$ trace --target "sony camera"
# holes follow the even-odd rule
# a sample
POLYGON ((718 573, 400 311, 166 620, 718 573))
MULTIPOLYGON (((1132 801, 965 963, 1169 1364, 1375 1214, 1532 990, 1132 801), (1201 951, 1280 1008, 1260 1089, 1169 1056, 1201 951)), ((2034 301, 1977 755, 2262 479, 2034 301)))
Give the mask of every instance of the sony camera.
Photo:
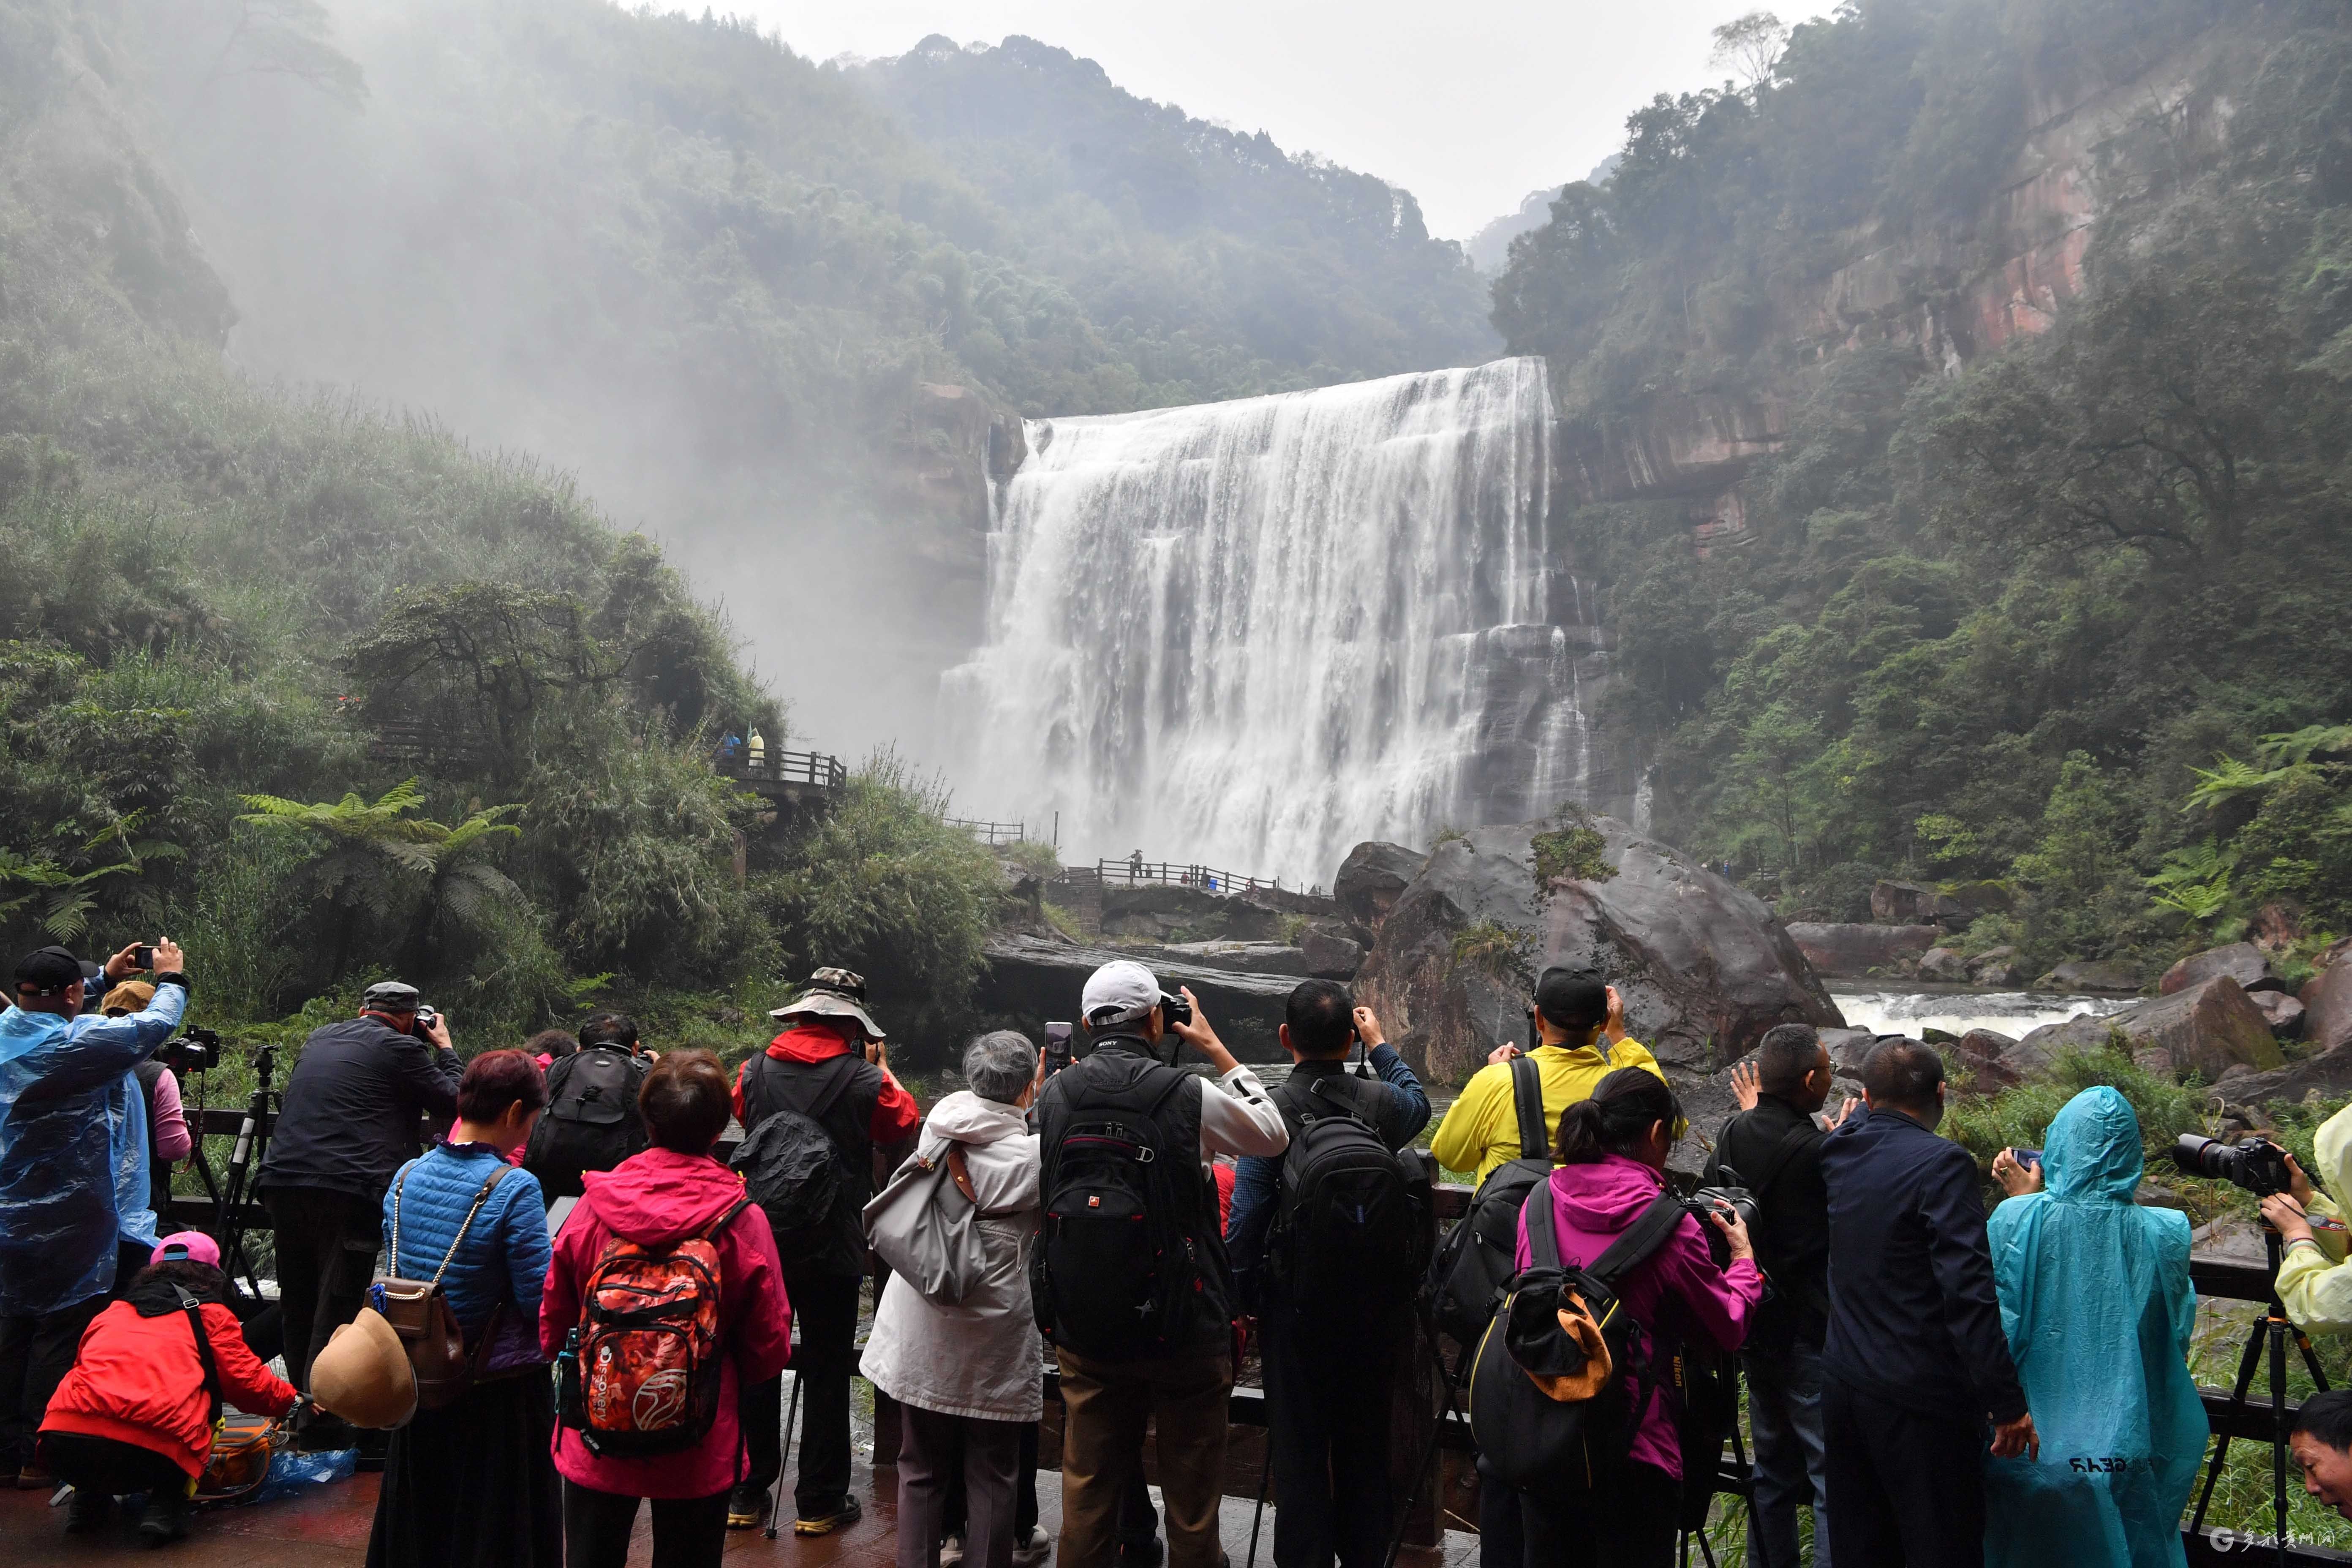
POLYGON ((1171 1029, 1180 1025, 1189 1026, 1194 1022, 1194 1011, 1190 1002, 1181 996, 1162 993, 1160 1003, 1163 1024, 1171 1029))
POLYGON ((1075 1058, 1073 1040, 1073 1025, 1068 1022, 1049 1022, 1045 1025, 1045 1037, 1043 1065, 1044 1077, 1048 1078, 1073 1065, 1075 1058))
POLYGON ((223 1044, 217 1031, 192 1026, 184 1027, 180 1036, 165 1042, 156 1052, 156 1059, 180 1076, 206 1070, 219 1063, 223 1044))
POLYGON ((2285 1149, 2265 1140, 2249 1139, 2233 1145, 2194 1134, 2181 1134, 2171 1153, 2184 1173, 2210 1179, 2225 1180, 2257 1197, 2289 1192, 2292 1179, 2285 1149))

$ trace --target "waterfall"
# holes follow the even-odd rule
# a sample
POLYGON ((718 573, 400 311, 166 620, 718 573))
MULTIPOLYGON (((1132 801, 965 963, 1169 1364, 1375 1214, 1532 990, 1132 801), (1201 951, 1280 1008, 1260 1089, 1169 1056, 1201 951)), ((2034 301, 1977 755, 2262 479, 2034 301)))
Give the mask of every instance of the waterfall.
POLYGON ((1553 488, 1550 404, 1542 361, 1525 358, 1228 403, 1027 424, 1028 458, 1003 488, 989 539, 986 645, 942 682, 963 799, 1035 818, 1058 810, 1067 858, 1146 855, 1326 885, 1349 845, 1372 837, 1423 845, 1440 825, 1523 819, 1614 783, 1586 714, 1607 665, 1599 632, 1584 620, 1585 587, 1563 572, 1546 525, 1553 488))

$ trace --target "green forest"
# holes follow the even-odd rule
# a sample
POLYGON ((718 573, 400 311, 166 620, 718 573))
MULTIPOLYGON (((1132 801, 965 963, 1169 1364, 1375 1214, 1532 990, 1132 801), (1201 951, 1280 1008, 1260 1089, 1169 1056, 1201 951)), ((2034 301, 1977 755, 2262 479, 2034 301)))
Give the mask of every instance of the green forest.
POLYGON ((1494 313, 1513 351, 1548 355, 1565 419, 1598 439, 1693 396, 1780 402, 1787 436, 1743 480, 1748 536, 1701 556, 1685 500, 1583 504, 1570 521, 1580 560, 1609 580, 1622 681, 1615 702, 1654 751, 1659 831, 1733 864, 1792 917, 1867 920, 1870 886, 1884 876, 2009 882, 2016 908, 1981 920, 1969 944, 2021 943, 2036 959, 2115 956, 2157 963, 2263 923, 2315 944, 2352 921, 2352 25, 2343 5, 2232 0, 1855 0, 1795 30, 1748 82, 1654 102, 1633 116, 1613 178, 1563 190, 1547 226, 1514 241, 1494 313), (1958 313, 1966 287, 2000 261, 1996 195, 2020 156, 2036 100, 2083 80, 2135 86, 2142 107, 2099 153, 2083 294, 2048 329, 1956 370, 1895 332, 1825 351, 1783 328, 1790 294, 1874 247, 1913 255, 1929 307, 1958 313))

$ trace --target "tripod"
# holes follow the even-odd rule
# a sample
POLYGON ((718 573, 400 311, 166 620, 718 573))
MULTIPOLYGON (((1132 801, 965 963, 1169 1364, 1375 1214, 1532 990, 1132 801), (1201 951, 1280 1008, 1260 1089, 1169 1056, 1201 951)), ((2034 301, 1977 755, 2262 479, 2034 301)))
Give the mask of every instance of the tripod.
POLYGON ((277 1047, 264 1044, 253 1055, 257 1079, 226 1168, 226 1184, 216 1180, 204 1152, 201 1134, 194 1142, 193 1164, 214 1206, 214 1235, 221 1248, 225 1272, 234 1279, 242 1277, 257 1307, 263 1301, 257 1272, 244 1247, 246 1227, 237 1215, 252 1188, 252 1174, 268 1142, 274 1114, 282 1098, 272 1087, 277 1047))
MULTIPOLYGON (((2274 1544, 2277 1564, 2285 1568, 2288 1551, 2288 1491, 2287 1483, 2288 1423, 2285 1346, 2291 1335, 2316 1387, 2325 1391, 2328 1384, 2308 1338, 2288 1320, 2275 1285, 2283 1250, 2280 1233, 2264 1224, 2270 1295, 2265 1311, 2250 1328, 2229 1406, 2233 1414, 2252 1411, 2247 1397, 2266 1345, 2268 1352, 2268 1391, 2272 1419, 2274 1544)), ((2232 1438, 2226 1430, 2218 1436, 2189 1528, 2191 1537, 2200 1532, 2232 1438)))

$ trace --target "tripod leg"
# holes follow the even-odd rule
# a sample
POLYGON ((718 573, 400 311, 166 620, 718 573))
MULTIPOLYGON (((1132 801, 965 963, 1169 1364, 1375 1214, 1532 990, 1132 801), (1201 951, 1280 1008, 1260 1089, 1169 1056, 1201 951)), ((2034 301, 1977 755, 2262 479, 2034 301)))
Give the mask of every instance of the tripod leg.
POLYGON ((2282 1307, 2274 1301, 2269 1323, 2270 1385, 2273 1421, 2273 1493, 2277 1568, 2288 1568, 2288 1499, 2286 1475, 2289 1431, 2286 1411, 2286 1373, 2285 1343, 2290 1328, 2282 1307))
POLYGON ((2293 1327, 2294 1336, 2306 1368, 2317 1390, 2326 1392, 2330 1386, 2309 1337, 2298 1327, 2293 1327))
MULTIPOLYGON (((2252 1324, 2231 1398, 2231 1406, 2243 1410, 2255 1374, 2259 1369, 2267 1335, 2267 1320, 2260 1317, 2252 1324)), ((2192 1535, 2202 1530, 2210 1504, 2224 1465, 2231 1439, 2226 1432, 2216 1436, 2214 1448, 2189 1528, 2192 1535)))

